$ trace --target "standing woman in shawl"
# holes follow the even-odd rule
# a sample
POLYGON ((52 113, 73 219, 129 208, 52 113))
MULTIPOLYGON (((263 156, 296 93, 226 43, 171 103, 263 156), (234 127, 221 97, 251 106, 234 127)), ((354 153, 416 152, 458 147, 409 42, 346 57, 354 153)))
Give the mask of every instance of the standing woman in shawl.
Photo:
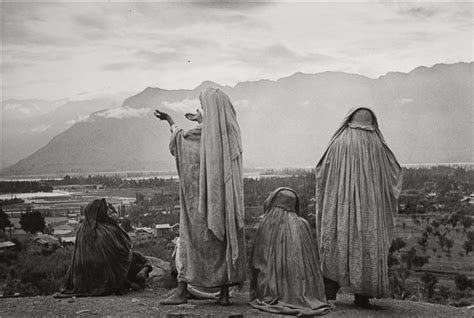
POLYGON ((328 299, 335 299, 338 288, 346 285, 355 293, 355 305, 369 307, 369 298, 389 296, 389 288, 387 258, 394 226, 394 218, 397 213, 397 201, 400 193, 402 181, 402 170, 394 155, 387 145, 379 129, 377 119, 373 111, 367 108, 358 108, 349 112, 342 124, 332 138, 326 151, 316 167, 316 207, 317 225, 322 263, 322 269, 326 287, 326 295, 328 299))
MULTIPOLYGON (((228 96, 221 89, 207 88, 201 93, 200 98, 203 111, 201 124, 196 128, 186 131, 177 127, 172 118, 166 113, 156 111, 155 116, 162 120, 167 120, 171 127, 172 133, 170 144, 171 154, 175 157, 180 183, 180 226, 179 255, 181 267, 178 271, 178 287, 172 295, 160 303, 165 304, 181 304, 187 302, 187 284, 199 287, 221 287, 218 303, 222 305, 229 305, 228 286, 244 284, 246 272, 244 221, 242 151, 240 131, 234 108, 228 96)), ((197 115, 186 114, 186 118, 201 122, 199 111, 197 115)))
POLYGON ((54 296, 57 297, 90 296, 101 296, 115 293, 122 294, 128 290, 127 277, 132 260, 132 241, 126 232, 108 214, 109 207, 105 199, 98 199, 91 202, 84 207, 85 221, 81 225, 77 234, 71 263, 61 287, 61 293, 54 296))
POLYGON ((250 292, 250 305, 255 308, 277 314, 287 314, 309 316, 326 314, 330 309, 325 297, 323 280, 320 268, 320 261, 317 246, 312 236, 310 227, 307 221, 300 216, 299 195, 291 188, 277 188, 264 202, 264 216, 257 230, 252 248, 250 264, 251 275, 250 292))

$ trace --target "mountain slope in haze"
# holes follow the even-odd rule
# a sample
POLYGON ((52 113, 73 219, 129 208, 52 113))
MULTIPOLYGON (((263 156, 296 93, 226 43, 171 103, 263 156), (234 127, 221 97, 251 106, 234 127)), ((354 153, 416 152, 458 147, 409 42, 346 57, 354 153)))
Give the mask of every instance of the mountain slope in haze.
POLYGON ((80 100, 69 100, 65 99, 52 101, 36 100, 18 100, 10 99, 2 102, 2 109, 0 116, 2 124, 1 139, 2 140, 1 147, 0 169, 4 168, 33 153, 48 143, 53 137, 66 130, 77 121, 85 119, 93 112, 103 109, 119 107, 125 97, 122 93, 105 97, 98 97, 80 100))
POLYGON ((57 136, 45 147, 5 170, 3 174, 34 174, 64 172, 167 170, 174 170, 174 162, 168 150, 169 130, 166 123, 160 122, 152 116, 152 110, 156 108, 169 112, 181 126, 188 127, 193 125, 184 119, 183 114, 199 107, 199 95, 205 86, 217 86, 228 93, 236 109, 241 128, 244 148, 244 166, 249 167, 277 167, 314 166, 324 151, 330 138, 348 110, 357 106, 370 106, 377 114, 382 133, 401 163, 473 162, 473 75, 474 63, 470 63, 438 64, 430 68, 420 67, 408 73, 389 73, 376 79, 371 79, 360 75, 337 72, 328 72, 313 74, 296 73, 276 81, 264 80, 240 83, 233 87, 207 82, 192 90, 165 90, 158 88, 147 88, 142 92, 125 100, 121 108, 96 113, 57 136))

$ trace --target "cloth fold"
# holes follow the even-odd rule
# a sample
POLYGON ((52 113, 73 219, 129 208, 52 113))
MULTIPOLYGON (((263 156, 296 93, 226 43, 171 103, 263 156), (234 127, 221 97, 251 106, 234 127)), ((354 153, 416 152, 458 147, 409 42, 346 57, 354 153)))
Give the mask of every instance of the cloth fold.
POLYGON ((222 90, 210 87, 201 92, 200 99, 203 110, 203 117, 200 156, 199 193, 199 213, 205 215, 208 228, 218 240, 226 241, 229 268, 234 267, 238 259, 246 250, 239 249, 238 234, 244 227, 243 175, 242 156, 242 147, 240 129, 238 124, 235 110, 229 98, 222 90))
POLYGON ((372 297, 382 297, 389 294, 387 259, 394 225, 394 218, 398 210, 397 201, 401 190, 402 180, 402 170, 394 155, 386 143, 379 129, 377 118, 370 108, 356 108, 349 112, 332 138, 326 151, 316 166, 316 215, 317 231, 321 255, 323 276, 336 282, 341 286, 349 286, 354 293, 372 297), (372 122, 367 122, 369 117, 372 122), (358 115, 354 121, 354 115, 358 115))
POLYGON ((323 280, 320 269, 320 261, 317 248, 307 221, 299 216, 299 198, 295 191, 289 188, 278 188, 267 199, 264 204, 264 216, 257 230, 251 252, 250 269, 251 273, 250 292, 250 305, 255 308, 272 313, 312 316, 325 314, 330 310, 330 306, 326 303, 323 280))
POLYGON ((170 152, 174 156, 180 180, 180 230, 179 251, 176 262, 181 264, 178 269, 178 281, 183 281, 197 287, 215 287, 227 285, 240 285, 245 281, 246 271, 245 239, 243 223, 244 208, 243 203, 243 189, 241 145, 240 136, 234 110, 227 96, 219 90, 207 89, 200 95, 204 113, 202 125, 190 130, 174 129, 170 141, 170 152))
POLYGON ((115 293, 122 293, 126 287, 126 282, 127 276, 132 260, 132 241, 126 232, 111 218, 107 215, 107 204, 105 199, 92 201, 84 209, 85 221, 80 227, 77 234, 73 253, 70 266, 67 272, 61 288, 61 293, 65 294, 85 296, 100 296, 115 293))

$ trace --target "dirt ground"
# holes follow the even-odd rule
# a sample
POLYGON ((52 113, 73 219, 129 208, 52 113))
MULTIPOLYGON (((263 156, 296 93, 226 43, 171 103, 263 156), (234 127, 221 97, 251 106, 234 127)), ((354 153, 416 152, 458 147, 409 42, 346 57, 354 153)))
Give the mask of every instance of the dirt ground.
MULTIPOLYGON (((188 304, 176 306, 165 306, 159 305, 159 301, 164 298, 169 291, 162 289, 156 289, 139 292, 135 292, 124 296, 113 296, 89 298, 57 299, 50 296, 41 296, 25 298, 16 298, 0 299, 0 317, 77 317, 118 316, 135 317, 140 316, 173 317, 282 317, 277 315, 272 315, 252 308, 247 304, 248 292, 237 292, 232 299, 233 305, 226 307, 219 306, 212 300, 190 300, 188 304)), ((351 295, 339 294, 335 303, 336 309, 324 317, 408 317, 412 316, 435 317, 474 317, 474 309, 461 308, 417 302, 400 301, 391 299, 371 300, 376 309, 361 309, 352 304, 353 299, 351 295)))

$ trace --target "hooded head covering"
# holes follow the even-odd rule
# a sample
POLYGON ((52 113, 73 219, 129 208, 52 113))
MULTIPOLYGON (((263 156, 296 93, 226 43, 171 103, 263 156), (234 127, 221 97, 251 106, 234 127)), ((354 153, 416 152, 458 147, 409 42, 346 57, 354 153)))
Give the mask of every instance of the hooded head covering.
POLYGON ((375 131, 379 137, 385 148, 391 155, 394 159, 397 165, 401 170, 401 167, 390 149, 386 143, 384 137, 379 129, 377 117, 372 109, 368 107, 358 107, 354 108, 351 108, 346 115, 338 128, 332 137, 327 148, 327 149, 321 158, 316 167, 317 168, 320 166, 323 160, 326 156, 327 152, 333 143, 346 128, 350 126, 362 126, 362 128, 375 131), (371 124, 368 123, 369 119, 371 120, 371 124))
POLYGON ((85 218, 87 223, 91 229, 95 229, 98 223, 110 223, 114 224, 116 222, 108 215, 107 210, 108 205, 105 199, 96 199, 87 204, 84 210, 85 218))
POLYGON ((208 228, 216 238, 222 241, 226 240, 228 248, 233 260, 237 258, 239 252, 237 241, 236 230, 244 227, 242 156, 242 147, 240 130, 237 120, 235 110, 229 98, 222 90, 214 88, 207 88, 199 95, 203 110, 203 117, 201 139, 200 161, 199 212, 206 217, 208 228))
POLYGON ((276 206, 280 207, 287 211, 291 211, 296 213, 298 216, 300 213, 300 202, 299 197, 295 190, 285 187, 280 187, 275 190, 265 201, 263 205, 264 209, 264 213, 266 213, 276 206))

